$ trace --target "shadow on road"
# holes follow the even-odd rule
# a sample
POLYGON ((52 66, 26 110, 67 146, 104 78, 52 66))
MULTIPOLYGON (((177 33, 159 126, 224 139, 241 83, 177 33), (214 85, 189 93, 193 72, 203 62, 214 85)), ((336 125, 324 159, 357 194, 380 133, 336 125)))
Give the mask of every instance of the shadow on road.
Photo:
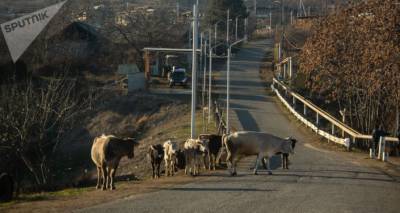
POLYGON ((252 115, 251 115, 249 111, 245 110, 234 110, 236 113, 240 123, 242 124, 245 131, 260 131, 260 129, 256 121, 252 115), (245 124, 247 125, 244 125, 245 124))
POLYGON ((225 192, 269 192, 278 191, 276 190, 264 189, 246 188, 200 188, 188 187, 186 188, 173 188, 167 189, 165 190, 174 191, 191 191, 195 192, 202 191, 225 192))
POLYGON ((288 177, 307 178, 317 178, 332 179, 336 179, 351 180, 368 181, 387 182, 389 183, 398 182, 394 179, 390 179, 372 178, 361 178, 355 177, 337 176, 319 175, 310 175, 292 174, 275 174, 272 176, 284 176, 288 177))

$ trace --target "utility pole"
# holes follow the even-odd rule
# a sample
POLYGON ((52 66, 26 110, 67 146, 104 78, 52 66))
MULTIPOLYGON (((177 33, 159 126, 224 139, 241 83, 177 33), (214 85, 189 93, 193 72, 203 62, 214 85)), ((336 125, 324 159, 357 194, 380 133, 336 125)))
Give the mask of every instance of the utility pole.
POLYGON ((204 109, 206 105, 205 99, 206 93, 206 81, 207 63, 207 43, 208 43, 206 39, 204 39, 204 60, 203 77, 202 94, 202 103, 203 121, 203 132, 207 131, 206 130, 205 113, 204 109))
POLYGON ((230 71, 231 53, 231 47, 228 43, 228 51, 227 58, 228 56, 227 63, 227 89, 226 93, 227 97, 226 110, 226 134, 230 134, 230 121, 229 117, 230 113, 229 114, 230 108, 230 71))
POLYGON ((229 44, 229 39, 230 41, 229 36, 229 26, 230 22, 229 24, 230 20, 230 11, 228 8, 227 13, 227 31, 226 34, 227 32, 226 38, 226 42, 228 46, 229 44))
POLYGON ((210 38, 209 44, 210 42, 209 49, 209 82, 208 95, 209 93, 208 100, 208 123, 211 123, 211 112, 212 94, 212 52, 213 48, 211 44, 212 44, 212 40, 211 33, 212 35, 212 31, 210 28, 209 33, 209 40, 210 38))
POLYGON ((196 136, 196 119, 195 114, 196 116, 196 102, 197 94, 196 96, 197 82, 197 65, 198 67, 197 60, 197 56, 198 36, 198 10, 197 5, 194 5, 193 10, 193 42, 192 63, 192 82, 191 113, 191 137, 193 140, 196 136))
POLYGON ((270 28, 272 31, 272 13, 270 11, 269 15, 270 21, 270 28))
POLYGON ((290 19, 291 21, 290 22, 292 26, 293 24, 293 11, 291 11, 290 14, 290 19))
POLYGON ((257 14, 257 0, 254 0, 254 13, 256 17, 257 14))
MULTIPOLYGON (((227 97, 226 118, 226 134, 230 134, 229 114, 230 102, 230 63, 231 51, 231 47, 229 43, 229 28, 230 12, 228 8, 227 15, 227 33, 226 44, 228 48, 227 51, 228 51, 227 55, 228 59, 227 60, 227 89, 226 93, 227 97)), ((255 1, 256 3, 256 0, 255 1)))
POLYGON ((180 6, 179 2, 177 2, 176 9, 177 19, 177 23, 179 21, 180 13, 180 6))
POLYGON ((240 16, 236 17, 235 22, 235 41, 237 41, 237 29, 238 25, 237 27, 239 21, 239 17, 240 16))
POLYGON ((283 26, 284 18, 284 0, 281 0, 281 26, 283 26))
POLYGON ((217 22, 214 26, 214 47, 216 47, 217 43, 217 38, 218 40, 217 35, 217 30, 218 24, 217 22))
POLYGON ((245 35, 245 39, 247 42, 248 34, 248 17, 246 17, 244 23, 244 30, 245 34, 244 37, 245 35))

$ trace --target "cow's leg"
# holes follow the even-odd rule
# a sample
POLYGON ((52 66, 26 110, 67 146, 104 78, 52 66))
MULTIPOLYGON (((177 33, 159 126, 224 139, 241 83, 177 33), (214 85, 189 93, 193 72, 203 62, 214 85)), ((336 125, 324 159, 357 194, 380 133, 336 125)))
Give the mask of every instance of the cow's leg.
POLYGON ((211 154, 211 159, 210 157, 211 161, 210 159, 210 164, 212 164, 212 167, 215 172, 216 168, 216 158, 215 154, 211 154))
POLYGON ((206 170, 207 170, 207 154, 204 154, 203 157, 202 161, 203 159, 203 169, 206 170))
POLYGON ((267 170, 266 161, 265 157, 263 157, 261 162, 264 169, 267 170))
POLYGON ((219 151, 218 152, 216 159, 216 163, 218 163, 218 165, 221 165, 221 157, 225 149, 224 147, 221 147, 219 151))
POLYGON ((232 176, 236 176, 237 174, 236 167, 238 160, 237 158, 236 158, 232 160, 232 163, 231 168, 232 166, 231 171, 232 171, 231 174, 232 176))
POLYGON ((165 176, 169 176, 169 166, 168 168, 169 164, 168 166, 168 161, 169 160, 165 159, 165 176))
POLYGON ((197 155, 195 153, 192 165, 193 171, 193 175, 196 176, 199 171, 198 170, 200 166, 199 164, 199 160, 197 155))
POLYGON ((186 149, 185 152, 185 175, 188 175, 190 165, 189 154, 189 153, 186 149))
POLYGON ((233 164, 232 157, 232 156, 230 152, 227 152, 226 161, 228 170, 231 174, 231 176, 233 172, 232 169, 233 164))
POLYGON ((100 189, 100 183, 102 174, 101 167, 97 167, 97 180, 96 189, 100 189))
POLYGON ((272 172, 270 168, 270 157, 269 156, 267 157, 266 158, 267 163, 266 161, 267 164, 267 170, 269 175, 272 175, 272 172))
POLYGON ((160 178, 160 172, 161 162, 157 162, 157 178, 160 178))
POLYGON ((211 163, 212 165, 211 159, 211 155, 209 151, 207 155, 208 159, 208 170, 211 170, 211 163))
POLYGON ((171 159, 170 165, 171 169, 170 167, 171 171, 171 176, 174 176, 175 170, 175 162, 174 164, 175 160, 176 159, 173 160, 171 159))
POLYGON ((289 169, 288 166, 288 155, 289 154, 286 153, 282 154, 284 165, 284 169, 289 169))
POLYGON ((194 167, 195 171, 195 175, 199 175, 201 166, 201 155, 200 155, 196 153, 195 154, 195 160, 196 158, 195 163, 195 169, 194 167))
POLYGON ((152 177, 154 180, 155 176, 155 164, 154 166, 155 162, 151 162, 152 168, 152 177))
POLYGON ((263 157, 260 153, 257 157, 255 166, 254 171, 254 175, 255 175, 259 174, 257 173, 258 167, 259 162, 263 160, 263 157))
POLYGON ((118 167, 119 166, 115 166, 115 168, 111 168, 110 171, 110 175, 109 173, 110 179, 110 190, 114 190, 115 188, 114 178, 115 178, 116 171, 118 167))
POLYGON ((102 166, 101 170, 102 172, 102 180, 103 178, 102 186, 102 190, 106 190, 107 186, 108 178, 107 172, 107 168, 106 166, 102 166))

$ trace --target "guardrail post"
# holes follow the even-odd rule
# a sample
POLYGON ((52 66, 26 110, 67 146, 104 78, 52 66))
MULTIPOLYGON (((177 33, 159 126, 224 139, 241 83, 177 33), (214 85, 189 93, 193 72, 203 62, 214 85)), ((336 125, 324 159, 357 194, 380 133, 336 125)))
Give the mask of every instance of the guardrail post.
POLYGON ((285 81, 286 78, 286 65, 287 64, 283 63, 283 74, 284 72, 283 77, 285 81))
POLYGON ((289 72, 290 80, 292 80, 293 76, 292 63, 292 59, 290 56, 289 61, 289 72))
POLYGON ((385 155, 385 137, 380 137, 378 149, 378 159, 382 159, 383 161, 385 160, 383 156, 385 155))
POLYGON ((296 107, 296 100, 294 96, 292 96, 292 101, 293 109, 297 108, 296 107))
POLYGON ((319 126, 319 114, 317 111, 316 116, 316 124, 318 128, 319 126))
POLYGON ((304 103, 304 108, 303 113, 306 117, 307 114, 307 107, 304 103))

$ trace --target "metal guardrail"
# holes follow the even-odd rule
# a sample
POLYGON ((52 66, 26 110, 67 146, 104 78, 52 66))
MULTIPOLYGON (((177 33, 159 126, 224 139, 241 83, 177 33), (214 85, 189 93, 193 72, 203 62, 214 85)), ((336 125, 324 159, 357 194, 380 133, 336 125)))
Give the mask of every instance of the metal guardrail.
MULTIPOLYGON (((318 134, 326 138, 331 141, 333 141, 339 144, 345 145, 345 138, 341 138, 334 135, 334 131, 335 127, 339 128, 346 133, 351 136, 353 144, 358 139, 364 139, 371 140, 373 136, 369 135, 362 134, 340 121, 308 100, 302 96, 296 93, 291 91, 285 84, 274 78, 273 81, 273 89, 281 101, 289 110, 293 114, 301 121, 310 128, 318 134), (315 123, 309 121, 292 107, 285 98, 283 98, 278 89, 275 88, 275 84, 280 87, 288 94, 293 98, 293 102, 298 101, 304 104, 304 107, 312 110, 317 115, 317 121, 321 116, 331 123, 332 127, 332 134, 324 131, 318 128, 318 124, 313 124, 315 123)), ((398 142, 398 139, 394 137, 385 137, 386 142, 398 142)))

